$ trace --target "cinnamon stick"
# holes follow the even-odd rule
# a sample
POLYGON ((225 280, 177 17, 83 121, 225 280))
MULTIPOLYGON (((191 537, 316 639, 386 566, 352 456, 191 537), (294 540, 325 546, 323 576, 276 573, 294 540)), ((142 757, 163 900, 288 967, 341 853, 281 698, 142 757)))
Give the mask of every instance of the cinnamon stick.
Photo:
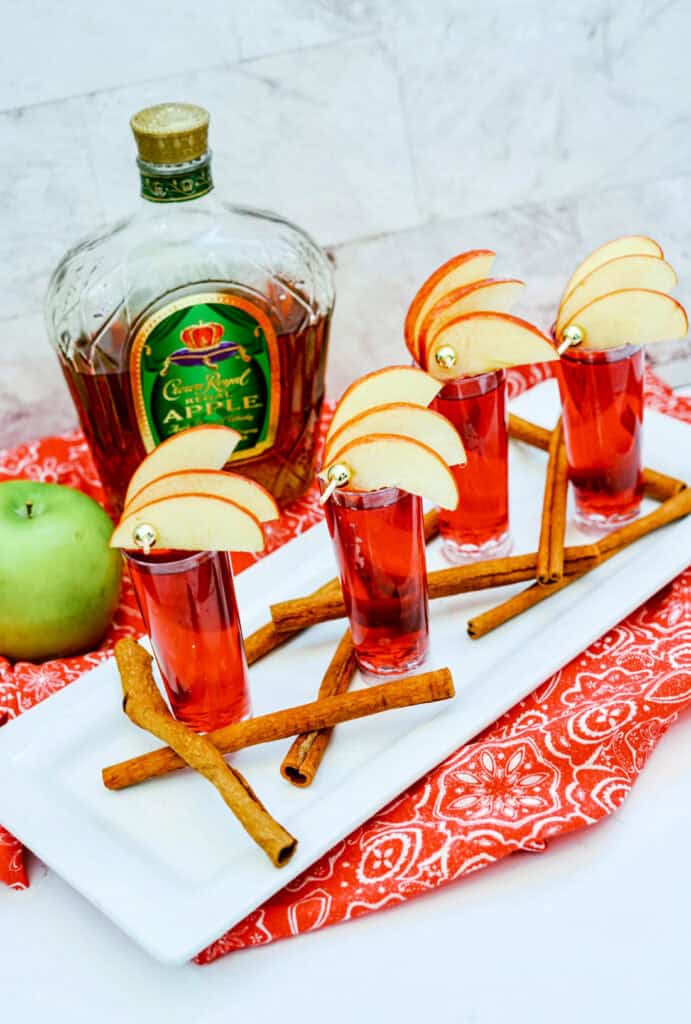
MULTIPOLYGON (((640 538, 691 513, 691 489, 686 488, 673 497, 668 499, 652 512, 623 527, 613 531, 594 545, 600 553, 602 563, 640 538)), ((582 572, 549 586, 535 584, 501 604, 475 617, 468 622, 468 635, 473 639, 478 639, 554 594, 586 573, 582 572)))
POLYGON ((508 432, 511 439, 523 442, 531 446, 545 451, 549 450, 551 435, 551 431, 523 418, 510 413, 508 423, 508 432))
MULTIPOLYGON (((296 786, 305 787, 312 783, 317 772, 332 735, 333 727, 303 733, 297 736, 283 760, 280 770, 283 777, 296 786)), ((348 689, 356 670, 356 662, 351 632, 347 629, 341 640, 326 671, 319 689, 318 698, 323 698, 340 694, 348 689)))
MULTIPOLYGON (((216 730, 206 737, 220 753, 226 754, 251 746, 326 728, 348 721, 395 709, 449 699, 456 695, 450 670, 445 668, 355 691, 328 697, 306 704, 260 716, 216 730)), ((102 773, 104 783, 108 789, 122 789, 154 777, 165 775, 185 767, 185 759, 168 746, 105 768, 102 773)))
MULTIPOLYGON (((537 567, 537 552, 484 561, 428 573, 428 589, 430 599, 434 599, 503 586, 535 579, 537 567)), ((346 613, 342 595, 333 593, 320 598, 313 597, 297 598, 270 606, 277 632, 291 635, 296 631, 322 622, 344 617, 346 613)), ((564 574, 570 576, 591 568, 600 561, 600 555, 595 545, 580 545, 564 549, 564 574)))
MULTIPOLYGON (((687 486, 684 481, 645 467, 642 472, 645 495, 654 500, 663 501, 673 497, 687 486)), ((510 413, 508 429, 510 438, 521 441, 539 449, 547 451, 549 447, 551 432, 540 426, 510 413)))
MULTIPOLYGON (((271 652, 289 640, 299 630, 278 632, 273 621, 269 621, 247 637, 244 642, 245 654, 248 665, 252 665, 271 652)), ((311 594, 308 600, 317 600, 335 592, 340 598, 340 584, 338 579, 332 579, 311 594)))
POLYGON ((566 526, 567 493, 568 483, 568 465, 564 440, 563 424, 561 417, 551 435, 549 447, 543 499, 541 528, 537 562, 537 578, 539 583, 546 584, 560 581, 564 575, 564 542, 566 526))
POLYGON ((274 819, 259 800, 243 776, 226 763, 216 747, 205 737, 198 734, 172 717, 153 679, 151 671, 151 656, 132 638, 127 637, 117 641, 114 651, 124 694, 123 709, 132 722, 167 743, 181 760, 193 768, 214 785, 221 797, 250 836, 264 851, 277 868, 284 865, 291 859, 298 841, 274 819))
POLYGON ((651 512, 622 527, 618 528, 597 541, 594 546, 604 555, 628 546, 635 541, 660 528, 682 518, 691 513, 691 489, 686 487, 674 496, 666 500, 651 512))
POLYGON ((643 468, 643 476, 644 492, 647 497, 662 502, 676 495, 686 488, 687 484, 681 480, 659 472, 649 468, 643 468))

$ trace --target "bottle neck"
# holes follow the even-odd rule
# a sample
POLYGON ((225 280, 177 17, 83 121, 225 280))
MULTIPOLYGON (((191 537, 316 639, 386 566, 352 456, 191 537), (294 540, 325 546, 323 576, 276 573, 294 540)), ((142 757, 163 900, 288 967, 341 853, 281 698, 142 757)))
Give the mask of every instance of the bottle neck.
POLYGON ((203 156, 191 162, 177 165, 150 164, 138 158, 141 184, 141 197, 149 202, 157 204, 166 204, 187 202, 209 194, 213 188, 211 172, 211 152, 207 151, 203 156))

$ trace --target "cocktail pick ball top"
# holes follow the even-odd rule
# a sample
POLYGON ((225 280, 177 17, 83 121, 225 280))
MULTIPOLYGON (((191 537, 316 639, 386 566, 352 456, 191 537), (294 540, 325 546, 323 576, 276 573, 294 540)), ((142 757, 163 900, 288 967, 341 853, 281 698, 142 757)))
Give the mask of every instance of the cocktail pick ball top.
POLYGON ((203 156, 208 150, 209 112, 202 107, 190 104, 176 103, 164 103, 142 109, 131 118, 130 124, 136 141, 139 159, 144 162, 159 165, 176 165, 190 162, 203 156))

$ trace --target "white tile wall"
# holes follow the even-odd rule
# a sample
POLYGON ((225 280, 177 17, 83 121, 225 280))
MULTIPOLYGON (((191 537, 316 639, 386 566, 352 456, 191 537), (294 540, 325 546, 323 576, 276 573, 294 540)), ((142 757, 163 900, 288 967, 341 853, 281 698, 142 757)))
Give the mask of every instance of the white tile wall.
POLYGON ((336 251, 338 300, 329 377, 334 390, 367 367, 403 357, 399 331, 405 307, 418 282, 442 259, 472 245, 498 249, 497 271, 525 277, 528 287, 523 312, 547 324, 563 278, 579 257, 602 240, 622 232, 643 231, 660 239, 685 281, 691 280, 688 198, 691 175, 689 4, 608 0, 364 0, 208 0, 200 6, 136 0, 100 5, 84 0, 4 0, 0 103, 0 444, 73 423, 71 408, 42 330, 40 313, 49 272, 69 245, 103 219, 128 211, 137 203, 137 177, 128 118, 138 107, 170 98, 200 102, 211 109, 216 184, 231 200, 276 209, 299 222, 336 251))

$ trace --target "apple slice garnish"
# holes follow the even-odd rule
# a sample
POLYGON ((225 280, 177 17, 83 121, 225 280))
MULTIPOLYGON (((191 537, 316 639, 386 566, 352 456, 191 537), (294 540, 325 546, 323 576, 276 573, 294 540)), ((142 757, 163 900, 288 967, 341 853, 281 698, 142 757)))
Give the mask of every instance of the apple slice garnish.
POLYGON ((280 518, 280 512, 272 495, 262 486, 253 480, 233 473, 210 469, 190 469, 163 475, 152 480, 133 496, 125 507, 125 511, 128 515, 142 506, 158 499, 184 493, 191 493, 220 496, 226 498, 252 514, 261 522, 267 522, 280 518))
POLYGON ((575 270, 564 289, 562 301, 566 299, 575 286, 587 275, 597 267, 618 257, 633 255, 649 255, 659 258, 663 258, 664 254, 658 243, 646 236, 624 236, 608 242, 593 251, 575 270))
POLYGON ((671 291, 678 282, 677 274, 669 263, 660 257, 649 255, 632 255, 613 259, 597 267, 578 282, 561 304, 556 324, 557 335, 576 312, 595 299, 606 294, 624 289, 642 289, 666 292, 671 291))
POLYGON ((384 434, 410 438, 424 444, 436 452, 448 466, 466 464, 466 454, 458 431, 446 417, 430 409, 408 403, 392 403, 373 408, 357 415, 349 420, 334 433, 328 442, 324 454, 324 463, 328 465, 333 460, 332 455, 354 440, 377 434, 384 434))
POLYGON ((466 313, 479 311, 508 313, 524 288, 524 283, 516 279, 485 279, 454 289, 433 305, 424 316, 418 332, 416 348, 418 355, 426 351, 428 340, 446 324, 457 317, 466 313))
POLYGON ((353 440, 335 452, 329 466, 318 475, 332 487, 336 479, 344 482, 337 485, 349 490, 372 491, 386 487, 396 487, 426 499, 441 507, 454 510, 458 503, 458 488, 452 472, 440 456, 430 447, 410 438, 384 434, 379 434, 353 440))
POLYGON ((166 439, 147 455, 132 475, 125 498, 126 506, 132 497, 153 479, 174 472, 186 469, 221 469, 228 461, 242 436, 239 432, 222 425, 202 425, 189 428, 166 439))
POLYGON ((264 548, 264 536, 260 522, 252 513, 224 497, 206 494, 183 493, 154 500, 123 516, 111 536, 110 547, 147 550, 151 548, 161 548, 188 551, 218 551, 257 552, 264 548))
POLYGON ((688 329, 688 319, 684 307, 675 299, 666 293, 643 289, 623 289, 600 296, 576 312, 564 326, 560 336, 577 327, 583 337, 578 346, 587 349, 604 350, 628 344, 643 344, 680 339, 686 336, 688 329))
POLYGON ((540 362, 553 361, 558 359, 556 348, 545 335, 527 321, 503 313, 475 312, 458 317, 446 324, 430 341, 426 354, 427 365, 431 373, 443 381, 463 376, 476 375, 500 369, 540 362))
POLYGON ((406 345, 416 360, 419 355, 418 333, 425 316, 436 303, 450 292, 465 285, 488 278, 496 255, 492 250, 473 250, 454 256, 435 270, 419 288, 412 301, 407 313, 404 326, 404 336, 406 345))
POLYGON ((422 370, 415 367, 399 366, 392 366, 368 374, 358 379, 347 388, 337 405, 327 435, 327 440, 331 438, 342 425, 358 414, 374 407, 395 402, 403 402, 425 407, 429 405, 440 389, 439 383, 422 370))

